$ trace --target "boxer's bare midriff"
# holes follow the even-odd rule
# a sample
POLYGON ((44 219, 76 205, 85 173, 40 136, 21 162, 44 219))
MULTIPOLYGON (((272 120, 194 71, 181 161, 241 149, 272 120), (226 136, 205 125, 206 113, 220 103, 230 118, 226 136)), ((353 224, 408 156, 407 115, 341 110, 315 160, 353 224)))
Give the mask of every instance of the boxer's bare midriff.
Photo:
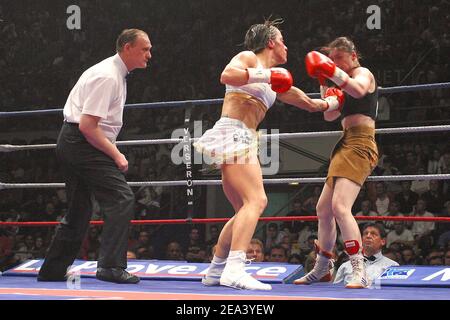
POLYGON ((342 119, 341 124, 344 130, 352 127, 361 126, 367 126, 373 128, 375 128, 375 122, 371 117, 361 114, 352 114, 354 115, 349 115, 342 119))
POLYGON ((256 130, 258 126, 264 118, 267 110, 263 103, 254 97, 250 95, 243 93, 236 93, 227 93, 225 96, 221 116, 239 120, 243 122, 248 128, 256 130))

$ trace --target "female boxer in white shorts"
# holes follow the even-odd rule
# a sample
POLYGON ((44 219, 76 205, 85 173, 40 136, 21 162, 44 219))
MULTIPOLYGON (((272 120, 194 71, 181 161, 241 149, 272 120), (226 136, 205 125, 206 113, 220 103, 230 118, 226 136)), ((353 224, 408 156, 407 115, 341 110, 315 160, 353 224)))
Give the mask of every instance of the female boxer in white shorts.
POLYGON ((197 150, 210 157, 221 166, 223 191, 235 210, 235 215, 229 220, 221 231, 215 253, 208 272, 202 282, 206 285, 223 285, 239 289, 262 290, 270 290, 272 286, 260 282, 245 272, 246 252, 260 216, 266 207, 267 199, 263 185, 262 172, 257 156, 257 140, 256 129, 263 119, 267 111, 277 99, 310 112, 338 109, 340 102, 335 95, 321 99, 309 99, 302 90, 292 86, 292 77, 286 69, 273 67, 287 62, 287 50, 281 32, 277 27, 281 21, 274 20, 254 25, 246 32, 245 43, 248 51, 243 51, 234 56, 221 74, 221 83, 226 84, 226 92, 222 109, 221 119, 193 145, 197 150))

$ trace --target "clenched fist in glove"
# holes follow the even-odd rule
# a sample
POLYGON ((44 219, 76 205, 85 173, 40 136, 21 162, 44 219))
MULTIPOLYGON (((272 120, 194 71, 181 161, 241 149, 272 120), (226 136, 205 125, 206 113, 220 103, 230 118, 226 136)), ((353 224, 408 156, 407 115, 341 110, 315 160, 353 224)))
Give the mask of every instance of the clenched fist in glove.
POLYGON ((248 83, 267 83, 271 84, 272 90, 278 93, 283 93, 289 90, 293 83, 293 79, 291 73, 287 70, 283 68, 258 69, 256 68, 247 68, 248 76, 248 83))
POLYGON ((341 112, 345 99, 344 93, 340 89, 332 87, 327 89, 326 89, 323 100, 327 101, 328 107, 326 111, 324 112, 337 111, 341 112))
POLYGON ((347 83, 349 79, 348 74, 336 66, 334 62, 328 57, 319 52, 315 51, 311 51, 306 55, 305 60, 306 68, 308 75, 313 78, 317 78, 323 86, 325 78, 329 79, 339 86, 339 87, 344 88, 347 83))

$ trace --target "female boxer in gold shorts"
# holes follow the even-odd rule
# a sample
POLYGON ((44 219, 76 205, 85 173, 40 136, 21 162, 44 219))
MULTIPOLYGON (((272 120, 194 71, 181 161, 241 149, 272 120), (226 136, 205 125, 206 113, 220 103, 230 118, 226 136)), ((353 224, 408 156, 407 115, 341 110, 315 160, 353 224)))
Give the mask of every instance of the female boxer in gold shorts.
POLYGON ((318 78, 322 85, 321 92, 331 90, 338 94, 343 92, 344 103, 342 109, 323 113, 326 121, 333 121, 340 116, 343 129, 343 134, 333 150, 327 178, 317 205, 318 225, 318 243, 316 243, 317 260, 313 270, 302 278, 295 280, 295 284, 309 284, 314 282, 330 280, 330 262, 337 235, 336 222, 339 226, 344 242, 344 247, 349 256, 353 270, 352 279, 345 287, 350 288, 364 288, 369 286, 365 271, 364 259, 362 251, 361 233, 351 211, 354 202, 364 182, 378 163, 378 152, 375 140, 375 120, 377 115, 378 99, 378 88, 373 74, 367 69, 360 65, 355 46, 351 40, 345 37, 340 37, 331 42, 328 46, 329 57, 315 51, 308 53, 306 60, 306 67, 310 76, 318 78), (332 81, 341 88, 324 88, 325 78, 332 81))

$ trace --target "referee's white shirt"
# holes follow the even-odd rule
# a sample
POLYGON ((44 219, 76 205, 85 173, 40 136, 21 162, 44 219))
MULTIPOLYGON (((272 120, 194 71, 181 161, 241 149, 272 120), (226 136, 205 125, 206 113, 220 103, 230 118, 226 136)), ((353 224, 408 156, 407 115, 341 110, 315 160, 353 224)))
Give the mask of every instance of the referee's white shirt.
POLYGON ((79 123, 81 114, 85 114, 100 117, 99 126, 110 141, 114 144, 122 126, 123 112, 126 99, 126 77, 128 71, 126 66, 118 54, 117 54, 102 61, 86 70, 81 76, 71 91, 64 107, 64 120, 71 123, 79 123))
MULTIPOLYGON (((376 259, 372 261, 365 259, 366 272, 367 276, 373 284, 375 281, 388 267, 400 265, 396 262, 382 255, 381 251, 374 255, 376 259)), ((351 280, 352 272, 352 267, 349 260, 341 265, 338 270, 336 274, 334 282, 335 284, 344 281, 344 284, 346 284, 351 280)))

